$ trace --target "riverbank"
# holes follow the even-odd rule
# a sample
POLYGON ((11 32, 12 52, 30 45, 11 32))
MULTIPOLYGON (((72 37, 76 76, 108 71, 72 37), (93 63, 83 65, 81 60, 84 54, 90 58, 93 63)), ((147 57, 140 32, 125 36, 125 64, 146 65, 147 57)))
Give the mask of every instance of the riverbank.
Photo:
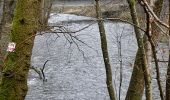
MULTIPOLYGON (((78 3, 79 2, 72 3, 68 4, 70 3, 63 3, 59 2, 61 3, 55 4, 53 5, 52 10, 53 13, 57 13, 72 14, 79 15, 83 16, 96 17, 94 2, 89 2, 91 3, 86 2, 78 3)), ((130 15, 127 4, 125 3, 120 3, 116 2, 118 3, 112 2, 105 2, 101 3, 101 6, 103 17, 110 17, 119 18, 123 19, 128 20, 130 19, 130 15)))

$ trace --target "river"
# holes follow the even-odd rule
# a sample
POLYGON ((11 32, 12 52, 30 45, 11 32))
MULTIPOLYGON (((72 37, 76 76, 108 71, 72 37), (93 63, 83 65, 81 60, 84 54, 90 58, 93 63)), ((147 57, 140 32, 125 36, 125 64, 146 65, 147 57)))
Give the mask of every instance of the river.
MULTIPOLYGON (((74 15, 68 14, 52 14, 49 20, 49 25, 60 25, 65 27, 64 30, 72 31, 79 31, 75 33, 71 33, 72 37, 68 34, 64 33, 65 34, 57 33, 59 34, 52 33, 48 33, 41 35, 37 35, 34 42, 33 52, 31 61, 33 66, 40 68, 42 68, 45 62, 45 61, 49 60, 46 65, 44 70, 47 81, 46 83, 39 79, 38 75, 34 70, 30 70, 28 81, 29 90, 25 100, 109 100, 109 98, 105 81, 105 69, 102 57, 100 43, 100 39, 97 22, 91 21, 86 20, 94 20, 94 18, 74 15), (85 28, 82 30, 80 29, 85 28)), ((107 35, 108 46, 109 54, 111 62, 113 75, 113 86, 115 87, 116 95, 118 96, 119 85, 120 75, 120 60, 121 58, 123 62, 123 66, 122 71, 123 76, 121 96, 121 100, 124 100, 128 88, 130 77, 132 72, 133 64, 137 48, 135 36, 132 26, 124 23, 108 21, 104 23, 107 35), (118 44, 121 43, 121 47, 122 57, 119 57, 118 52, 118 44)))
MULTIPOLYGON (((76 5, 80 6, 83 5, 81 6, 90 5, 94 5, 94 0, 54 0, 53 3, 55 7, 55 5, 59 6, 63 5, 68 6, 78 6, 76 5)), ((103 1, 101 0, 101 3, 104 4, 111 3, 116 4, 120 3, 118 4, 123 3, 127 2, 125 1, 127 0, 105 0, 103 1)))

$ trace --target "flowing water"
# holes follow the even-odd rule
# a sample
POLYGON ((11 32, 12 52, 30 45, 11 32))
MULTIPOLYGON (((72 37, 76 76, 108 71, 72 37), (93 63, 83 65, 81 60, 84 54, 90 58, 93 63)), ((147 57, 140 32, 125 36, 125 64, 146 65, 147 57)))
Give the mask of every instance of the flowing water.
MULTIPOLYGON (((31 70, 28 81, 29 89, 28 94, 25 100, 109 100, 109 98, 106 86, 105 73, 105 69, 102 57, 100 43, 100 39, 97 22, 91 20, 94 20, 94 18, 73 15, 67 14, 52 14, 48 24, 57 26, 58 25, 64 26, 63 30, 74 31, 79 31, 75 33, 66 33, 62 34, 48 33, 41 35, 37 35, 35 39, 34 44, 32 58, 32 65, 38 68, 42 68, 45 62, 45 61, 49 60, 45 66, 44 72, 47 80, 47 82, 43 82, 43 81, 39 79, 38 75, 35 71, 31 70), (73 35, 71 38, 69 34, 73 35), (80 29, 85 28, 82 30, 80 29)), ((127 90, 129 83, 130 77, 132 72, 132 68, 137 48, 136 43, 135 37, 132 26, 124 23, 108 21, 104 23, 107 35, 108 46, 109 50, 109 54, 111 62, 113 75, 113 85, 118 96, 119 85, 120 79, 120 58, 123 62, 122 72, 123 76, 121 96, 121 100, 124 100, 127 90), (122 44, 121 45, 122 58, 118 54, 118 44, 122 44)))

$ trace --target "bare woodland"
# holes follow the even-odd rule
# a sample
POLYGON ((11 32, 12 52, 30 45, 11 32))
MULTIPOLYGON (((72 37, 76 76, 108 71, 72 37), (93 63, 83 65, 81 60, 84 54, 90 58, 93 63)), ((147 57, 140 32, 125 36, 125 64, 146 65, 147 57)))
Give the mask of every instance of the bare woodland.
POLYGON ((149 100, 170 100, 170 33, 170 5, 169 0, 90 0, 23 0, 0 0, 0 100, 82 100, 149 100), (128 35, 132 43, 128 43, 127 40, 128 35), (126 49, 129 45, 132 54, 126 49), (10 47, 10 43, 17 46, 10 47), (39 55, 43 55, 43 60, 37 57, 42 57, 39 55), (131 31, 124 30, 129 27, 131 31), (86 92, 82 92, 88 88, 90 89, 86 92), (54 89, 57 85, 60 89, 54 89), (127 79, 127 72, 130 77, 127 79), (77 66, 74 71, 73 66, 77 66), (70 86, 74 90, 69 90, 70 86), (54 95, 52 96, 46 97, 46 95, 54 95), (99 70, 95 70, 100 66, 99 70), (65 73, 61 73, 64 69, 65 73), (85 76, 89 76, 84 78, 81 76, 85 76), (125 58, 126 54, 129 57, 125 58), (83 83, 83 86, 78 85, 83 83), (53 44, 54 47, 50 48, 53 44), (37 47, 41 45, 42 47, 37 47))

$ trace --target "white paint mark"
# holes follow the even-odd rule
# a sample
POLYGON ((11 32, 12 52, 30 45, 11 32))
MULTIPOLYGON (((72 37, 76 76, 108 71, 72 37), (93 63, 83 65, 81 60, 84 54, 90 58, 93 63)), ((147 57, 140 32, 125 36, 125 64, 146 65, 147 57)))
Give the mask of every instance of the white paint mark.
POLYGON ((7 51, 10 52, 14 52, 15 51, 16 43, 12 42, 11 41, 8 45, 7 51))

